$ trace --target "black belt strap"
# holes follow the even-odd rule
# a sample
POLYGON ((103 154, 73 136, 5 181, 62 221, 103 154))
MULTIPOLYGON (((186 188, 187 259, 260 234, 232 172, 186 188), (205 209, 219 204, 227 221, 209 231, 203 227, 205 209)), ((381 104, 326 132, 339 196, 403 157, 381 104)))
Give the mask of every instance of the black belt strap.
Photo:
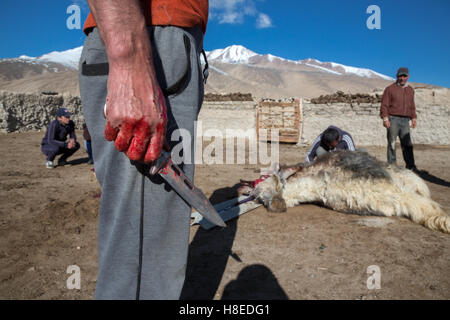
POLYGON ((81 66, 82 70, 81 69, 81 74, 85 76, 103 76, 108 75, 109 71, 109 64, 107 63, 87 64, 86 65, 86 61, 84 61, 81 66))

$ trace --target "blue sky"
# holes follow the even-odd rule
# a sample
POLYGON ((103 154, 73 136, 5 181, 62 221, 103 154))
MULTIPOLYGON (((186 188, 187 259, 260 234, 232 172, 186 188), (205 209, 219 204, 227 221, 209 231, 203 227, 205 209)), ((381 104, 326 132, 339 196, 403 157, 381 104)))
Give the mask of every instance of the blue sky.
MULTIPOLYGON (((412 81, 427 83, 450 87, 450 0, 370 0, 324 0, 318 1, 284 0, 210 0, 210 18, 204 44, 206 51, 221 48, 234 44, 240 44, 258 53, 264 54, 268 53, 292 60, 315 58, 322 61, 332 61, 352 66, 369 68, 392 77, 399 66, 406 66, 410 68, 412 81), (377 5, 381 12, 381 29, 368 30, 366 22, 371 15, 365 12, 370 5, 377 5)), ((0 14, 1 41, 0 46, 0 58, 15 57, 24 54, 30 56, 38 56, 51 51, 62 51, 82 45, 85 38, 81 30, 66 28, 66 21, 70 14, 65 13, 69 5, 74 4, 80 5, 82 24, 89 10, 84 0, 48 0, 44 1, 26 0, 2 0, 0 14)))

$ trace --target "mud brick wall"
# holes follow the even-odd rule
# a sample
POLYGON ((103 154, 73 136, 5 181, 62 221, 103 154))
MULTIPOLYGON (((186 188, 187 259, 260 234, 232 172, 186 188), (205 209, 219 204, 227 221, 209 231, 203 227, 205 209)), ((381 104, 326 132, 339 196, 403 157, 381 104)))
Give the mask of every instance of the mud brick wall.
POLYGON ((198 124, 201 125, 201 131, 204 137, 214 136, 214 131, 220 131, 223 137, 226 138, 226 129, 237 130, 241 130, 245 131, 249 129, 253 129, 256 135, 256 110, 257 102, 251 101, 219 101, 215 102, 209 101, 204 101, 198 117, 198 124))
MULTIPOLYGON (((303 101, 302 114, 302 120, 300 124, 300 145, 309 145, 324 130, 331 124, 335 125, 351 133, 357 145, 386 145, 386 132, 379 117, 379 104, 336 103, 326 104, 313 104, 307 101, 303 101)), ((0 132, 19 132, 45 129, 49 122, 53 120, 57 109, 63 106, 68 108, 73 114, 72 118, 78 129, 82 128, 84 118, 82 114, 80 97, 75 96, 58 94, 54 95, 31 93, 16 93, 0 91, 0 132)), ((412 130, 412 139, 414 144, 427 144, 450 145, 450 103, 449 90, 420 90, 416 91, 416 106, 418 117, 418 127, 412 130)), ((198 128, 205 137, 214 136, 218 130, 226 138, 226 129, 239 129, 244 131, 251 129, 256 135, 256 121, 257 101, 205 101, 200 111, 198 128)))
MULTIPOLYGON (((379 115, 380 103, 348 103, 314 104, 304 101, 303 106, 303 113, 302 134, 299 144, 309 144, 324 130, 331 124, 335 125, 349 132, 354 138, 356 145, 386 145, 386 130, 382 125, 379 115)), ((411 135, 413 143, 418 144, 427 144, 450 145, 450 89, 446 88, 415 88, 415 98, 416 110, 418 118, 418 124, 416 128, 411 130, 411 135)), ((376 92, 381 96, 383 92, 376 92)))
MULTIPOLYGON (((57 94, 53 95, 33 93, 16 93, 4 91, 0 91, 0 132, 20 132, 45 129, 50 122, 55 119, 56 110, 60 107, 67 107, 73 114, 71 118, 75 123, 78 129, 81 129, 84 121, 84 117, 82 113, 81 102, 80 97, 63 94, 57 94)), ((200 111, 199 120, 202 124, 202 130, 208 134, 209 129, 216 129, 221 131, 225 135, 227 128, 232 129, 241 129, 245 130, 256 127, 256 120, 255 113, 256 103, 252 101, 223 101, 217 102, 205 101, 200 111)))
MULTIPOLYGON (((347 131, 353 136, 356 145, 386 145, 386 131, 379 116, 380 104, 352 104, 346 103, 314 104, 304 101, 302 109, 302 120, 300 124, 301 134, 299 145, 310 145, 317 136, 330 125, 335 125, 347 131)), ((418 126, 411 130, 413 143, 422 144, 450 145, 450 106, 444 101, 436 101, 419 94, 416 98, 416 106, 418 118, 418 126), (428 104, 432 102, 441 103, 441 105, 428 104)), ((257 101, 253 102, 204 102, 199 116, 204 136, 208 136, 208 129, 216 129, 221 131, 225 138, 226 128, 246 130, 251 127, 256 131, 256 111, 257 101)))
MULTIPOLYGON (((319 104, 303 103, 303 114, 302 135, 299 144, 306 145, 312 143, 317 136, 330 125, 335 125, 348 132, 352 135, 356 145, 386 145, 386 129, 382 126, 382 122, 379 115, 380 104, 349 104, 345 103, 319 104)), ((416 128, 411 130, 411 135, 413 143, 418 144, 429 144, 450 145, 450 106, 426 105, 416 103, 416 110, 418 118, 418 124, 416 128)))

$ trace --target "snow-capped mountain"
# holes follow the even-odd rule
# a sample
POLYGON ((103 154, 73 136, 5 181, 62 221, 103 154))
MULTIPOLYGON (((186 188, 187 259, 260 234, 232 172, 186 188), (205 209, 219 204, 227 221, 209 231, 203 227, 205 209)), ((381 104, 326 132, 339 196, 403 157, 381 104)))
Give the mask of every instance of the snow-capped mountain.
POLYGON ((38 64, 46 66, 48 63, 53 64, 58 64, 71 69, 78 69, 78 64, 83 47, 81 46, 76 48, 63 51, 54 51, 44 55, 37 57, 33 57, 22 55, 17 58, 7 59, 1 59, 0 61, 5 61, 14 62, 12 61, 23 62, 33 64, 38 64))
POLYGON ((269 62, 281 62, 285 64, 305 65, 331 74, 340 75, 353 75, 361 77, 374 78, 381 78, 387 80, 393 80, 393 78, 365 68, 359 68, 345 65, 333 62, 322 62, 316 59, 309 58, 304 60, 291 60, 269 54, 262 55, 254 52, 240 45, 233 45, 222 49, 218 49, 206 52, 208 61, 212 61, 216 62, 225 63, 243 64, 254 65, 261 64, 262 60, 266 60, 269 62))
POLYGON ((249 63, 249 58, 259 55, 254 52, 242 46, 238 45, 227 46, 225 49, 218 49, 211 51, 207 51, 206 53, 208 61, 211 60, 219 61, 223 63, 249 63))
POLYGON ((76 48, 64 51, 58 52, 60 51, 54 51, 50 53, 41 56, 34 59, 41 62, 51 62, 58 63, 70 68, 77 69, 79 61, 83 47, 81 46, 76 48))
POLYGON ((318 60, 309 58, 305 60, 301 60, 298 62, 314 67, 318 68, 325 71, 341 75, 345 74, 349 75, 350 74, 358 76, 371 78, 376 77, 382 78, 388 80, 394 80, 393 78, 366 68, 360 68, 348 66, 342 64, 331 62, 322 62, 318 60))
MULTIPOLYGON (((333 62, 322 62, 316 59, 309 58, 304 60, 291 60, 269 54, 262 55, 254 52, 240 45, 233 45, 225 48, 206 52, 207 56, 209 62, 214 62, 238 64, 259 65, 265 60, 268 62, 281 62, 285 64, 291 64, 308 66, 317 70, 336 75, 353 75, 361 77, 374 78, 381 78, 387 80, 394 80, 392 78, 369 69, 349 66, 333 62)), ((54 51, 39 57, 31 57, 23 55, 16 59, 26 62, 44 65, 48 63, 54 63, 62 65, 68 68, 74 69, 78 69, 78 63, 82 50, 82 46, 76 48, 64 51, 54 51)))
MULTIPOLYGON (((310 58, 302 60, 290 60, 270 54, 259 54, 240 45, 234 45, 221 49, 212 50, 206 53, 210 68, 210 74, 204 92, 227 93, 234 92, 251 93, 256 97, 291 97, 295 96, 309 98, 316 97, 322 94, 330 94, 339 90, 344 92, 361 93, 371 92, 382 89, 394 79, 369 69, 350 66, 334 62, 324 62, 310 58)), ((17 58, 5 59, 0 59, 0 90, 27 92, 53 91, 58 92, 69 92, 79 95, 77 70, 82 47, 78 47, 64 51, 56 51, 37 57, 23 55, 17 58)))

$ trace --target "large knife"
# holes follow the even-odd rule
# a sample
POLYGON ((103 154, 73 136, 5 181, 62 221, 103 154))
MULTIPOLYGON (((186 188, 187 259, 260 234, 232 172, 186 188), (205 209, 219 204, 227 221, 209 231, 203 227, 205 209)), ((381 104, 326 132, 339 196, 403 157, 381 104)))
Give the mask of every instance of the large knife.
POLYGON ((182 170, 172 161, 170 152, 163 150, 159 158, 158 158, 150 169, 150 174, 152 175, 159 174, 181 197, 193 207, 206 219, 217 226, 226 227, 225 223, 213 206, 200 189, 195 186, 184 174, 182 170))

